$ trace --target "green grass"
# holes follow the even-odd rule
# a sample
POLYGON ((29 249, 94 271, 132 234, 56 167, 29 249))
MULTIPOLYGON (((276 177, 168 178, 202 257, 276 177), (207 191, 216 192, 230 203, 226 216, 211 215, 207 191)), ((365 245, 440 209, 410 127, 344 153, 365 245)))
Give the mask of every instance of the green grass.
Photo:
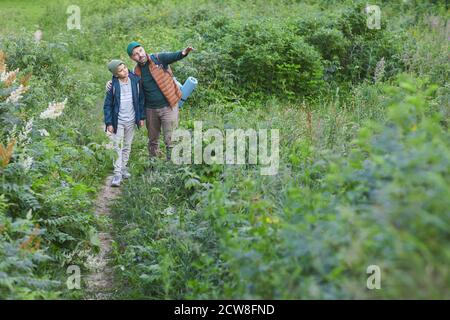
POLYGON ((20 32, 22 28, 30 32, 36 31, 40 21, 46 11, 46 6, 52 2, 46 1, 39 1, 23 0, 19 1, 7 0, 2 0, 0 3, 0 28, 3 34, 20 32))

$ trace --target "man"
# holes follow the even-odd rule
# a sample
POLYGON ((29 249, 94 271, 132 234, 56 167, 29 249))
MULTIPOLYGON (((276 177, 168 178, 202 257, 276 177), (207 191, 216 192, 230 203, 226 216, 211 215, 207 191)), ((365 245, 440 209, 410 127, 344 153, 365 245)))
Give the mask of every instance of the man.
POLYGON ((110 89, 106 93, 104 104, 104 119, 107 132, 112 133, 112 138, 116 155, 114 162, 114 175, 111 184, 114 187, 119 187, 122 179, 130 177, 127 166, 131 149, 131 145, 134 133, 134 126, 143 126, 145 117, 144 114, 144 98, 139 77, 130 72, 121 60, 111 60, 108 65, 109 71, 113 74, 113 78, 110 89))
POLYGON ((169 65, 184 58, 194 49, 190 46, 181 51, 175 52, 170 52, 148 55, 140 43, 133 41, 127 46, 127 52, 131 59, 137 63, 134 70, 135 74, 141 78, 145 100, 145 106, 146 124, 148 132, 148 150, 151 158, 156 156, 160 153, 159 148, 159 137, 162 128, 166 152, 166 159, 170 160, 173 146, 172 137, 173 130, 178 126, 179 114, 178 103, 182 96, 181 91, 173 79, 173 75, 169 65))

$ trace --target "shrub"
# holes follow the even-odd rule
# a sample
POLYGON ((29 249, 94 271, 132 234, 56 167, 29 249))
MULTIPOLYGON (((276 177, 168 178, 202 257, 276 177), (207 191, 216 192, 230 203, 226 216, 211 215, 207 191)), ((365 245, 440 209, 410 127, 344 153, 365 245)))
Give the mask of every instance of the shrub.
MULTIPOLYGON (((301 146, 303 157, 294 161, 303 167, 294 178, 280 176, 278 183, 289 186, 279 194, 269 194, 265 191, 268 185, 277 183, 270 179, 252 178, 249 171, 232 170, 223 183, 217 184, 202 198, 200 211, 209 221, 217 238, 219 257, 222 266, 221 271, 229 279, 221 287, 223 298, 333 298, 430 298, 445 297, 449 274, 446 267, 449 263, 447 250, 442 249, 449 240, 448 228, 450 223, 448 212, 449 200, 445 195, 449 193, 450 159, 448 130, 441 126, 439 114, 430 109, 430 95, 435 88, 427 88, 419 82, 405 77, 399 79, 398 86, 385 89, 390 97, 387 122, 383 124, 368 124, 360 129, 359 136, 348 156, 323 152, 320 156, 313 153, 307 142, 301 146), (379 265, 382 271, 382 290, 368 291, 366 287, 367 267, 373 264, 379 265)), ((196 287, 202 288, 201 279, 196 279, 196 287)), ((216 264, 208 268, 218 268, 216 264)))

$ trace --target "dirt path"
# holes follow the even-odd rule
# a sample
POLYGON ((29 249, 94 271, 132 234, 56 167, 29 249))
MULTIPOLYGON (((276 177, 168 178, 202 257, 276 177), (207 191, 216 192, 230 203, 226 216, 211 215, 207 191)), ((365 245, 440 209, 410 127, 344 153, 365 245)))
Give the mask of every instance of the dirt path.
MULTIPOLYGON (((96 256, 92 256, 87 262, 88 266, 91 271, 90 275, 87 276, 86 281, 88 294, 87 299, 104 300, 111 299, 113 292, 113 271, 110 264, 110 257, 112 238, 110 231, 112 228, 111 223, 107 222, 99 233, 100 247, 100 251, 96 256)), ((96 216, 103 216, 110 217, 111 215, 110 206, 116 198, 120 196, 121 189, 110 187, 112 176, 111 174, 106 179, 102 188, 98 195, 95 206, 95 212, 96 216)), ((103 146, 108 149, 112 148, 112 143, 108 143, 103 146)))

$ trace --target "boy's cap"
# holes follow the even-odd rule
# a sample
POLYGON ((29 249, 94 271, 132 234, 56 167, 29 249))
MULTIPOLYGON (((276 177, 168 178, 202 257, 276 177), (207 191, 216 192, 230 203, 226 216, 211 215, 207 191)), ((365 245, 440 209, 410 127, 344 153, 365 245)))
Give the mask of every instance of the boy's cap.
POLYGON ((114 75, 117 73, 117 70, 120 65, 125 63, 123 61, 116 59, 112 59, 108 64, 108 68, 110 72, 114 75))
POLYGON ((141 44, 140 43, 136 41, 133 41, 129 43, 127 47, 127 52, 130 57, 132 54, 133 49, 139 46, 141 46, 141 44))

